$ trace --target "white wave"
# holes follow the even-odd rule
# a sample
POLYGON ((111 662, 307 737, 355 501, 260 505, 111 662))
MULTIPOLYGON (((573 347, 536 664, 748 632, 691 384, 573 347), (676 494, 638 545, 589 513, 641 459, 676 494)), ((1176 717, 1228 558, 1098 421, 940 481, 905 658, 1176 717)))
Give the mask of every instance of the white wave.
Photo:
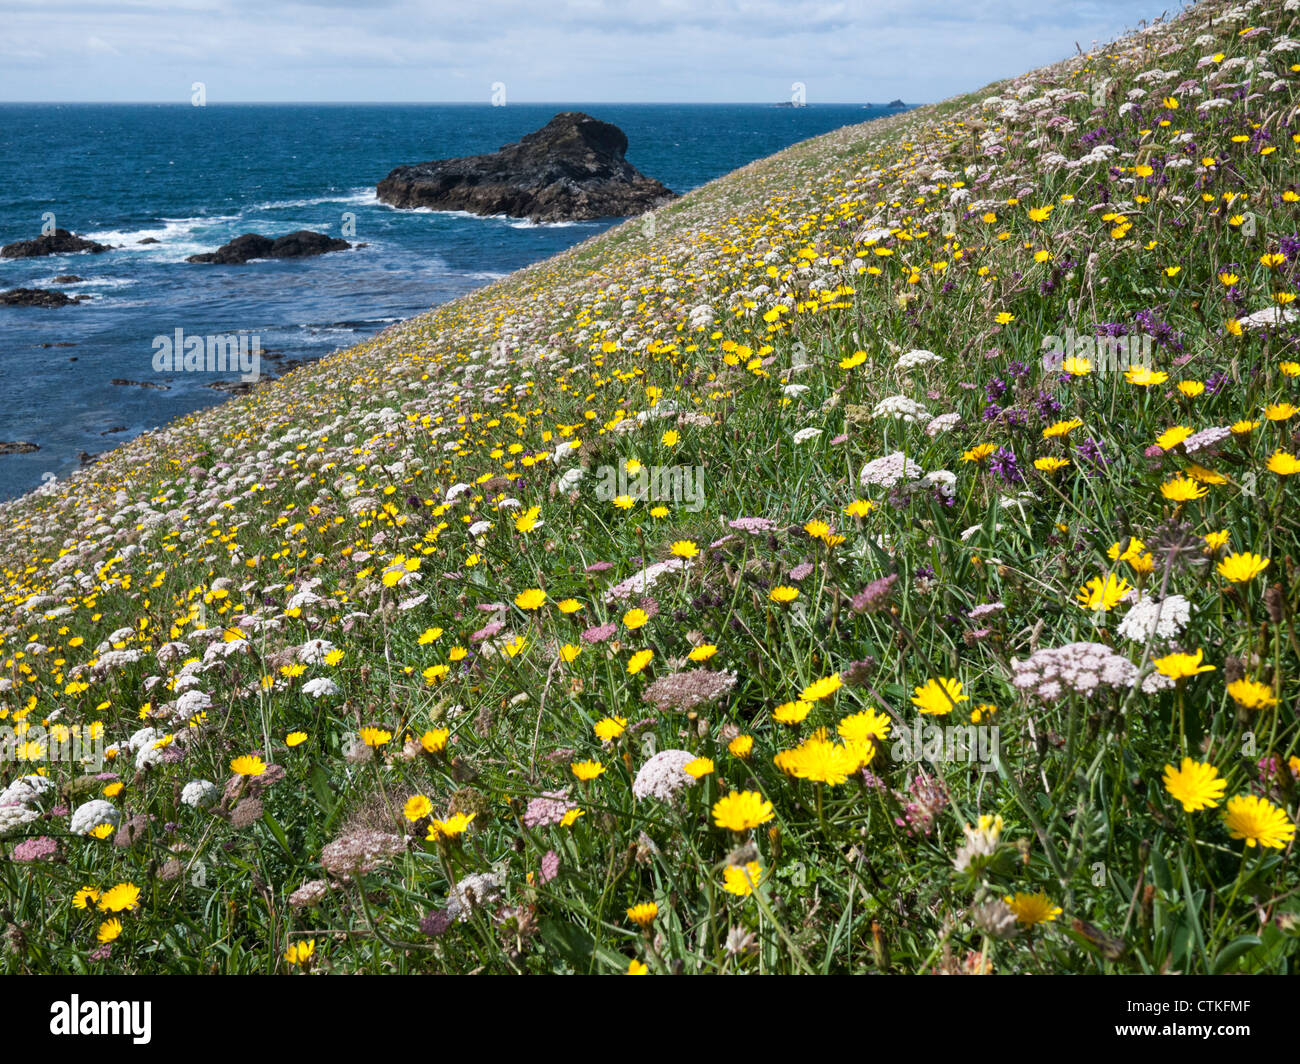
POLYGON ((377 203, 377 194, 374 188, 367 187, 344 193, 338 193, 325 196, 301 199, 270 201, 250 206, 242 213, 247 214, 267 210, 294 209, 332 203, 339 203, 355 205, 365 205, 377 203))

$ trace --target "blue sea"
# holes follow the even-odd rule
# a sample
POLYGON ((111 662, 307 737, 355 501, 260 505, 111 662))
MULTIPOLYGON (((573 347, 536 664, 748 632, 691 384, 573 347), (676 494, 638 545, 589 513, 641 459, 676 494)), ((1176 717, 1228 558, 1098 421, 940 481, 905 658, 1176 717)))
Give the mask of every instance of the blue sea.
POLYGON ((680 194, 816 134, 893 112, 864 105, 508 105, 138 105, 0 104, 0 243, 35 238, 49 212, 58 226, 117 248, 106 253, 0 261, 0 290, 35 286, 91 296, 90 301, 55 309, 0 306, 0 440, 39 443, 35 454, 0 456, 0 498, 11 498, 79 466, 79 455, 100 453, 182 414, 223 401, 225 395, 208 387, 217 375, 154 372, 154 337, 252 332, 260 338, 264 372, 321 356, 589 238, 618 220, 538 225, 515 219, 391 208, 376 201, 374 185, 398 164, 489 152, 540 127, 561 110, 582 110, 619 126, 629 137, 628 161, 680 194), (300 229, 323 231, 367 246, 310 259, 256 262, 238 266, 188 264, 183 260, 252 230, 273 237, 300 229), (112 384, 114 378, 166 385, 168 391, 112 384), (54 276, 72 273, 85 281, 55 284, 54 276))

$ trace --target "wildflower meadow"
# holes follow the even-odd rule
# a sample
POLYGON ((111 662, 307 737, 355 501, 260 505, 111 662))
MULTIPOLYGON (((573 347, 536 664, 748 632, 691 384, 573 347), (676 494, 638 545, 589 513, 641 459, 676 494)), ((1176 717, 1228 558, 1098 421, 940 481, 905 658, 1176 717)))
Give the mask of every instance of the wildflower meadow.
POLYGON ((1294 854, 1300 787, 1300 306, 1300 0, 1205 1, 1099 49, 963 97, 812 139, 350 349, 131 441, 90 467, 0 508, 0 968, 21 973, 952 973, 1293 973, 1300 955, 1300 879, 1294 854))

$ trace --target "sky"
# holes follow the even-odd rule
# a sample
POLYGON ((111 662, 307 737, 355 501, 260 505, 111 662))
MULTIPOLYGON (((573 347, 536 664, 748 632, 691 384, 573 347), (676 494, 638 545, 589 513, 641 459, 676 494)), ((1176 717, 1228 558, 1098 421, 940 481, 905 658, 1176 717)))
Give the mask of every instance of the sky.
POLYGON ((790 100, 798 82, 807 103, 935 101, 1047 64, 1112 39, 1175 6, 1167 0, 1096 0, 1052 3, 1033 0, 296 0, 0 0, 0 101, 191 102, 195 82, 202 82, 206 102, 491 102, 494 91, 505 102, 775 102, 790 100))

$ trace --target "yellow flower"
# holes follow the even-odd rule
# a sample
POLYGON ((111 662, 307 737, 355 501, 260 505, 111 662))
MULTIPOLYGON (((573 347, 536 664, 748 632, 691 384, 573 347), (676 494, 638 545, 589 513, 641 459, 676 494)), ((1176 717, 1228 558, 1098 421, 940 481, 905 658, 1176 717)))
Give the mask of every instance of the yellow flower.
POLYGON ((582 649, 580 645, 567 643, 560 647, 560 657, 566 663, 572 663, 579 655, 582 649))
POLYGON ((390 731, 376 727, 367 726, 359 729, 359 736, 366 746, 374 748, 380 747, 391 741, 392 735, 390 731))
POLYGON ((1013 896, 1005 896, 1004 901, 1011 909, 1019 923, 1026 926, 1032 926, 1042 922, 1052 922, 1063 911, 1059 906, 1055 906, 1043 892, 1032 894, 1018 892, 1013 896))
POLYGON ((1267 800, 1256 795, 1240 795, 1228 800, 1223 819, 1232 839, 1244 839, 1248 847, 1262 846, 1270 848, 1281 849, 1295 837, 1296 825, 1283 809, 1277 807, 1267 800))
POLYGON ((603 741, 611 741, 621 735, 627 726, 627 719, 623 717, 606 717, 594 724, 593 729, 597 737, 603 741))
POLYGON ((515 597, 514 601, 516 606, 522 610, 531 611, 539 608, 546 602, 546 596, 544 590, 533 588, 524 591, 515 597))
POLYGON ((1247 552, 1227 554, 1220 562, 1217 568, 1218 573, 1231 583, 1246 583, 1261 573, 1270 564, 1270 560, 1256 554, 1247 552))
POLYGON ((454 839, 465 833, 477 814, 458 813, 444 820, 435 819, 431 821, 425 841, 437 841, 441 838, 454 839))
POLYGON ((688 655, 689 660, 696 662, 703 662, 708 660, 716 654, 718 649, 716 645, 712 644, 703 644, 693 649, 688 655))
POLYGON ((1066 373, 1072 376, 1080 377, 1085 376, 1093 370, 1093 363, 1085 357, 1071 356, 1063 361, 1061 369, 1066 373))
POLYGON ((710 758, 704 757, 698 757, 682 766, 683 771, 697 780, 702 778, 707 775, 712 774, 715 770, 714 762, 710 758))
POLYGON ((649 615, 643 610, 639 608, 635 608, 628 611, 623 618, 623 623, 629 630, 635 630, 644 626, 650 619, 649 615))
POLYGON ((313 957, 315 950, 315 942, 313 938, 289 944, 285 954, 285 960, 291 965, 299 966, 303 965, 313 957))
POLYGON ((413 823, 429 815, 433 808, 431 800, 423 795, 416 794, 407 800, 403 808, 404 816, 413 823))
POLYGON ((121 934, 123 927, 121 920, 113 917, 101 923, 96 934, 97 941, 102 944, 107 944, 116 940, 121 934))
POLYGON ((1108 611, 1116 606, 1132 588, 1127 581, 1109 573, 1105 578, 1095 577, 1077 591, 1077 600, 1080 606, 1086 609, 1096 611, 1108 611))
POLYGON ((752 736, 742 734, 732 739, 728 746, 728 750, 732 755, 742 759, 746 759, 751 755, 754 741, 752 736))
POLYGON ((245 776, 258 776, 266 771, 266 765, 260 757, 256 754, 239 756, 230 762, 231 771, 238 775, 245 776))
POLYGON ((439 753, 445 750, 449 737, 449 729, 436 729, 427 731, 421 736, 420 743, 422 748, 426 753, 433 754, 439 753))
POLYGON ((98 900, 98 907, 101 911, 110 912, 119 912, 136 908, 139 902, 140 888, 129 882, 123 882, 116 885, 102 893, 98 900))
POLYGON ((1042 434, 1043 438, 1047 439, 1067 436, 1072 431, 1076 428, 1080 427, 1084 424, 1081 419, 1076 418, 1074 419, 1060 421, 1043 429, 1042 434))
POLYGON ((1166 764, 1164 771, 1164 785, 1169 794, 1183 805, 1185 812, 1193 812, 1218 806, 1226 788, 1226 781, 1220 777, 1216 768, 1212 764, 1195 762, 1189 757, 1184 757, 1179 769, 1175 770, 1172 765, 1166 764))
POLYGON ((568 598, 557 603, 558 609, 565 614, 571 614, 583 609, 583 604, 574 599, 568 598))
POLYGON ((1168 378, 1168 374, 1160 371, 1154 371, 1144 366, 1130 366, 1125 372, 1125 379, 1130 383, 1142 387, 1148 387, 1165 383, 1168 378))
POLYGON ((294 731, 286 735, 285 741, 287 746, 292 748, 302 744, 308 739, 307 733, 302 731, 294 731))
POLYGON ((1046 474, 1052 474, 1066 467, 1070 464, 1068 460, 1054 457, 1045 457, 1034 460, 1034 467, 1039 471, 1046 474))
POLYGON ((829 697, 837 692, 842 686, 842 681, 839 673, 833 673, 814 682, 803 689, 800 695, 802 701, 815 702, 829 697))
POLYGON ((72 901, 74 908, 81 910, 85 910, 92 904, 98 901, 100 894, 99 890, 92 886, 83 886, 74 895, 72 901))
POLYGON ((796 700, 779 705, 772 711, 773 719, 779 723, 790 725, 798 724, 804 720, 812 708, 812 703, 804 700, 796 700))
POLYGON ((666 446, 671 447, 676 445, 680 439, 679 433, 675 430, 667 430, 662 437, 662 443, 666 446))
POLYGON ((723 878, 724 889, 731 894, 741 897, 746 897, 752 894, 755 887, 763 880, 763 870, 757 861, 752 861, 745 864, 743 868, 735 865, 729 865, 724 869, 723 878))
POLYGON ((1175 426, 1163 432, 1154 442, 1165 451, 1171 450, 1192 435, 1192 429, 1185 426, 1175 426))
POLYGON ((1263 412, 1265 417, 1271 421, 1285 421, 1300 412, 1300 408, 1286 402, 1281 402, 1268 405, 1263 412))
POLYGON ((964 452, 962 456, 962 461, 967 462, 980 462, 995 452, 997 448, 995 444, 989 443, 984 443, 964 452))
POLYGON ((784 604, 792 601, 798 597, 799 593, 798 589, 790 586, 780 585, 772 588, 768 593, 768 597, 771 601, 784 604))
POLYGON ((736 832, 741 832, 761 825, 774 819, 775 813, 771 803, 760 794, 752 791, 730 793, 718 800, 712 810, 715 826, 736 832))
POLYGON ((1277 700, 1270 685, 1246 678, 1241 678, 1227 685, 1226 690, 1229 695, 1243 710, 1260 710, 1276 705, 1277 700))
POLYGON ((653 923, 658 914, 658 908, 656 903, 652 901, 640 903, 627 909, 626 913, 629 920, 644 929, 653 923))
POLYGON ((1258 428, 1261 422, 1253 420, 1239 420, 1230 427, 1234 435, 1246 435, 1258 428))
POLYGON ((923 687, 915 687, 911 703, 918 707, 919 713, 931 715, 947 715, 958 703, 970 701, 970 697, 962 693, 962 683, 953 678, 938 677, 929 679, 923 687))
POLYGON ((629 963, 626 975, 645 975, 649 974, 649 970, 646 964, 633 958, 629 963))
POLYGON ((540 506, 533 506, 527 511, 515 518, 515 526, 516 530, 522 533, 530 532, 538 523, 540 515, 540 506))
POLYGON ((875 505, 867 500, 857 499, 844 509, 844 513, 852 517, 859 518, 865 517, 875 505))
POLYGON ((1202 664, 1204 650, 1198 649, 1195 654, 1173 653, 1157 659, 1153 659, 1153 663, 1159 673, 1174 680, 1178 680, 1215 670, 1214 666, 1202 664))
POLYGON ((1221 549, 1227 544, 1229 538, 1229 534, 1226 529, 1220 531, 1209 533, 1204 536, 1205 548, 1205 553, 1214 553, 1221 549))
POLYGON ((700 553, 697 544, 690 540, 678 540, 672 544, 670 550, 672 554, 678 557, 689 559, 694 557, 700 553))
POLYGON ((846 743, 862 743, 872 740, 887 740, 893 723, 887 714, 878 712, 870 707, 864 711, 842 718, 837 727, 837 732, 846 743))
POLYGON ((1267 459, 1267 469, 1280 476, 1289 476, 1300 472, 1300 459, 1287 452, 1278 450, 1267 459))
POLYGON ((643 670, 653 658, 653 650, 648 648, 635 652, 630 659, 627 666, 627 670, 629 674, 636 674, 643 670))
POLYGON ((571 763, 570 768, 576 778, 584 782, 595 779, 606 771, 604 766, 598 760, 589 760, 587 761, 571 763))
POLYGON ((1168 500, 1182 503, 1200 498, 1207 494, 1209 490, 1195 481, 1179 475, 1172 480, 1161 485, 1161 494, 1168 500))

